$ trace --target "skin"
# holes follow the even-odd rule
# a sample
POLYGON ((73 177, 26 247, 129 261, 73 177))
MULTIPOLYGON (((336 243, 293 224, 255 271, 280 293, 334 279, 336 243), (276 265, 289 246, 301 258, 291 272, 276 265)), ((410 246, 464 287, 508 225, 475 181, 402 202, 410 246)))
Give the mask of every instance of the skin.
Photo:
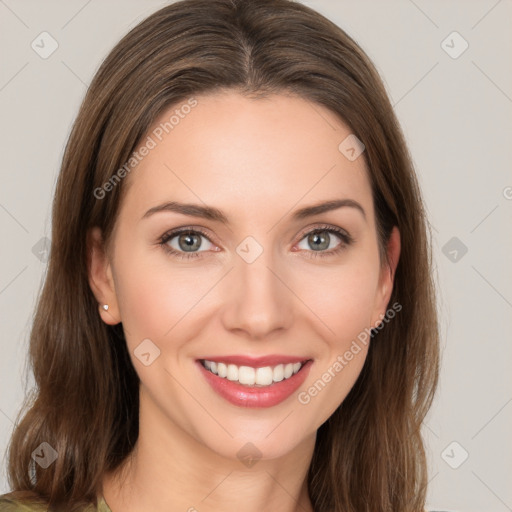
MULTIPOLYGON (((109 311, 98 310, 104 322, 111 325, 122 321, 131 358, 140 379, 140 433, 136 448, 121 469, 104 477, 102 494, 114 512, 243 510, 313 511, 305 482, 318 429, 332 414, 354 385, 368 353, 365 346, 306 406, 298 402, 296 393, 272 408, 245 408, 234 406, 215 393, 197 369, 195 360, 208 355, 249 354, 292 354, 315 360, 302 390, 308 390, 364 330, 377 325, 388 308, 401 241, 396 227, 386 249, 391 265, 380 263, 370 183, 362 156, 350 162, 337 148, 351 130, 330 111, 303 99, 282 94, 254 100, 232 91, 196 96, 197 104, 124 180, 129 187, 121 205, 109 248, 102 245, 98 227, 90 230, 90 286, 100 304, 109 304, 109 311), (209 237, 199 236, 201 257, 183 261, 166 253, 158 239, 171 229, 186 226, 204 229, 209 237), (140 220, 148 209, 171 200, 215 206, 226 213, 230 227, 214 221, 165 211, 140 220), (366 218, 354 207, 344 207, 298 221, 290 220, 295 209, 340 197, 355 200, 364 208, 366 218), (355 241, 336 254, 331 252, 344 242, 336 234, 320 233, 331 239, 329 247, 316 252, 306 233, 324 224, 346 230, 355 241), (147 337, 160 349, 160 355, 147 367, 134 355, 135 348, 147 337), (264 250, 250 265, 235 250, 248 235, 252 236, 264 250), (241 462, 236 453, 249 441, 261 452, 261 458, 250 468, 241 462), (325 257, 307 257, 323 251, 325 257)), ((166 244, 180 249, 178 236, 166 244)), ((154 123, 168 119, 176 105, 154 123)))

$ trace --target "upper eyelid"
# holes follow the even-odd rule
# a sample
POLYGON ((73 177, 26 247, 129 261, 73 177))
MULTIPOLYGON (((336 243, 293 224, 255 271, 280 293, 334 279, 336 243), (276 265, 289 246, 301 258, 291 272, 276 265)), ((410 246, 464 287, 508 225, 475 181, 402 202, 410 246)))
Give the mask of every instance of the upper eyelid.
POLYGON ((340 231, 346 235, 347 237, 352 238, 348 231, 340 226, 336 226, 327 224, 323 224, 325 225, 309 226, 300 231, 298 236, 302 237, 311 232, 327 230, 326 231, 332 230, 335 231, 340 231))

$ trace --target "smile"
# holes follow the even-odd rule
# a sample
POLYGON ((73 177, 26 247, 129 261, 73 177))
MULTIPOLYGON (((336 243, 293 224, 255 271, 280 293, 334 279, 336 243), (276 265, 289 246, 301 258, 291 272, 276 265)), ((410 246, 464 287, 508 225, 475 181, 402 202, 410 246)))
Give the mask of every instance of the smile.
POLYGON ((287 358, 295 361, 287 361, 283 358, 278 358, 284 362, 278 363, 275 357, 251 361, 247 358, 236 357, 238 363, 246 363, 239 365, 227 360, 236 358, 223 357, 224 361, 220 360, 202 359, 196 360, 196 365, 209 387, 219 396, 236 406, 247 408, 265 408, 275 406, 289 398, 305 381, 313 363, 313 359, 287 358), (251 363, 255 366, 247 366, 251 363))
POLYGON ((288 379, 299 371, 305 363, 296 362, 298 363, 279 364, 273 367, 269 366, 255 368, 250 366, 238 366, 234 364, 228 364, 221 362, 217 362, 206 360, 200 360, 204 367, 212 373, 220 377, 231 381, 235 381, 243 385, 264 387, 288 379))

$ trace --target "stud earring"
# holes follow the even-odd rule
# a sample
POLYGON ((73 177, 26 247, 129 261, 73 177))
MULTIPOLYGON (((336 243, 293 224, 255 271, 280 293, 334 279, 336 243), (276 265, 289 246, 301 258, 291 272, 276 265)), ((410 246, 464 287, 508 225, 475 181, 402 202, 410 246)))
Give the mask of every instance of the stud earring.
POLYGON ((108 304, 104 304, 103 306, 102 304, 102 308, 106 311, 108 311, 109 307, 109 306, 108 304))

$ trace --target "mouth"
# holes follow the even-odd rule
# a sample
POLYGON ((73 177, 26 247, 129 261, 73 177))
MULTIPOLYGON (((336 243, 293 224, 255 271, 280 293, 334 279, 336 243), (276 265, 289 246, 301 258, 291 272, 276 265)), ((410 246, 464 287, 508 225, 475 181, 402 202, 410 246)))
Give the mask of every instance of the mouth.
POLYGON ((219 377, 249 387, 267 387, 279 382, 289 379, 294 375, 298 373, 309 360, 307 359, 300 362, 290 363, 281 363, 271 366, 270 365, 257 367, 242 365, 238 365, 226 362, 220 362, 204 359, 198 360, 206 370, 219 377))
POLYGON ((265 366, 253 359, 250 364, 235 364, 234 359, 238 363, 248 363, 247 357, 225 356, 221 358, 212 357, 196 360, 197 367, 210 387, 220 396, 235 406, 242 407, 264 408, 275 406, 289 398, 305 381, 313 363, 313 359, 306 359, 286 357, 281 357, 280 362, 274 357, 261 358, 257 361, 265 361, 265 366))

